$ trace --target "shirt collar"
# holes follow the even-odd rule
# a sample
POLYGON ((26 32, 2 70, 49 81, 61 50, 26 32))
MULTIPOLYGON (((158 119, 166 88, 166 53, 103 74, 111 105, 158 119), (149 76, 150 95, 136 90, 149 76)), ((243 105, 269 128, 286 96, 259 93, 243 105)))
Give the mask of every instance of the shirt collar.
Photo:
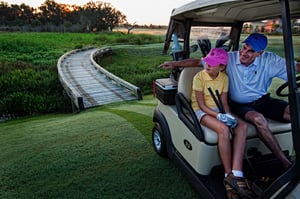
MULTIPOLYGON (((214 80, 210 77, 210 76, 205 70, 204 72, 205 78, 208 80, 214 80)), ((215 78, 217 79, 213 79, 216 80, 218 80, 222 74, 221 73, 223 72, 220 71, 217 77, 215 78)))

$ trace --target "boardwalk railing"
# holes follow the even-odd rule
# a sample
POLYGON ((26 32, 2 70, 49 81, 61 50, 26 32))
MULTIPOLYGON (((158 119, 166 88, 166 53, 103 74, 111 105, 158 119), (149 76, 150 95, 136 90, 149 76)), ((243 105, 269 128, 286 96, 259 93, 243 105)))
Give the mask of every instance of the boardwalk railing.
MULTIPOLYGON (((66 53, 60 57, 57 64, 58 72, 58 76, 61 83, 68 96, 70 97, 72 104, 72 108, 73 112, 79 112, 85 109, 84 101, 83 98, 76 88, 73 87, 64 73, 62 69, 62 64, 66 58, 67 58, 73 54, 82 51, 93 49, 91 46, 90 48, 80 49, 74 50, 66 53)), ((95 58, 100 56, 100 57, 104 55, 108 55, 112 53, 112 49, 107 47, 108 48, 95 49, 92 54, 91 52, 90 59, 91 63, 95 68, 98 71, 102 74, 105 75, 106 78, 111 80, 115 82, 115 84, 121 87, 124 87, 132 92, 132 95, 136 97, 137 101, 142 99, 142 95, 139 87, 137 87, 116 76, 103 68, 98 64, 96 63, 95 58)))
POLYGON ((142 94, 140 88, 120 78, 106 70, 96 63, 95 58, 106 54, 110 54, 112 53, 112 49, 110 48, 104 48, 97 50, 95 53, 91 54, 91 58, 90 59, 93 64, 97 69, 100 72, 106 75, 106 77, 114 81, 121 86, 122 86, 132 91, 135 96, 136 96, 137 100, 142 100, 142 94))
MULTIPOLYGON (((60 57, 57 64, 58 72, 58 77, 63 87, 67 94, 70 98, 72 103, 72 108, 73 112, 79 112, 83 110, 84 108, 83 99, 79 92, 72 86, 64 75, 63 71, 62 70, 61 64, 65 58, 71 54, 75 53, 81 50, 77 49, 66 53, 60 57)), ((84 48, 83 50, 85 50, 84 48)))

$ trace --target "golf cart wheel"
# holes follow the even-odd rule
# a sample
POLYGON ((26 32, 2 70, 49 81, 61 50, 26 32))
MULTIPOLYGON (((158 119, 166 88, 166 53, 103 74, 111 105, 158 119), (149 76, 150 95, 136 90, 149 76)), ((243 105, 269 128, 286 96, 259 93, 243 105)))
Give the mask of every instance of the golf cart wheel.
POLYGON ((155 152, 159 155, 163 157, 167 157, 167 152, 166 141, 165 141, 163 133, 161 127, 159 123, 155 123, 155 124, 152 130, 152 142, 155 152))

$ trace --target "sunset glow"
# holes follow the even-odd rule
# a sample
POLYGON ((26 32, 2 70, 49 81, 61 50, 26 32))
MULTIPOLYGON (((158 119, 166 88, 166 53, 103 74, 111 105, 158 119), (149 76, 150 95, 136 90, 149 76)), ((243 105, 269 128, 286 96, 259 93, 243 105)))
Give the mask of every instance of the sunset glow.
MULTIPOLYGON (((136 0, 126 0, 128 1, 120 0, 109 0, 107 1, 101 1, 104 2, 111 3, 111 5, 121 12, 127 16, 128 23, 136 23, 141 25, 145 24, 150 25, 148 24, 163 25, 168 25, 169 20, 171 12, 173 9, 185 4, 191 2, 191 0, 154 0, 150 1, 136 0)), ((7 0, 6 2, 9 4, 17 4, 19 5, 23 3, 32 7, 36 8, 40 6, 46 0, 7 0)), ((74 1, 70 0, 55 0, 56 2, 61 4, 76 5, 81 6, 89 2, 89 0, 78 0, 74 1)), ((70 6, 69 9, 73 9, 70 6)), ((98 1, 93 1, 96 2, 98 1)))

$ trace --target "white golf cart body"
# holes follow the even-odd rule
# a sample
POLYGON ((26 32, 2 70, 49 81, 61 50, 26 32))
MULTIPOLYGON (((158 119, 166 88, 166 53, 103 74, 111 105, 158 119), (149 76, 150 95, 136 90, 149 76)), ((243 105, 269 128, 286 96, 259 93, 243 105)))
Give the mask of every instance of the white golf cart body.
MULTIPOLYGON (((284 170, 278 161, 257 135, 256 128, 248 122, 248 127, 244 169, 245 173, 259 178, 263 176, 271 177, 274 181, 267 187, 256 187, 257 198, 300 198, 300 186, 298 185, 300 172, 297 160, 300 153, 299 148, 299 101, 298 90, 295 84, 295 71, 289 69, 294 67, 293 54, 291 35, 287 35, 291 27, 289 17, 300 18, 300 0, 287 1, 283 0, 268 0, 264 1, 258 0, 197 0, 173 10, 170 21, 163 52, 167 53, 174 34, 178 37, 182 47, 182 51, 173 53, 174 59, 182 59, 189 58, 193 48, 201 46, 190 45, 192 27, 229 27, 228 39, 219 46, 231 50, 238 50, 243 23, 249 22, 281 18, 285 36, 285 53, 288 66, 289 80, 289 101, 291 107, 292 123, 282 123, 268 119, 270 128, 287 157, 295 159, 295 164, 288 170, 284 170)), ((153 145, 156 152, 160 155, 169 157, 183 172, 191 183, 203 198, 226 198, 225 190, 222 181, 224 173, 217 146, 217 136, 215 132, 199 124, 190 104, 193 76, 202 69, 198 67, 189 67, 181 70, 177 84, 174 100, 165 100, 171 96, 169 90, 157 84, 157 90, 161 93, 157 95, 159 100, 153 116, 154 127, 153 132, 153 145)))

